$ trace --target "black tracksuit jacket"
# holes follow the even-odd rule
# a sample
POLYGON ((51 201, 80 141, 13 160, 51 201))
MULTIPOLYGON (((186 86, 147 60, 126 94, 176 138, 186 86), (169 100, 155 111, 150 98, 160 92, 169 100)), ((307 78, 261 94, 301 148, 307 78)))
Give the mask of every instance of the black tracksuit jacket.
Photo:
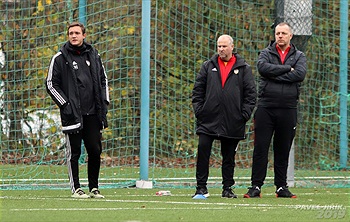
POLYGON ((107 113, 107 106, 109 103, 109 97, 107 77, 100 57, 96 49, 89 44, 85 42, 84 51, 81 53, 87 53, 86 57, 89 64, 91 76, 91 87, 93 87, 93 95, 81 95, 82 89, 79 88, 77 69, 75 62, 72 58, 70 50, 72 50, 69 41, 62 46, 62 47, 58 53, 52 57, 50 63, 46 80, 46 87, 49 94, 60 109, 62 128, 63 133, 71 133, 79 131, 83 127, 82 116, 89 112, 90 107, 81 107, 85 104, 85 100, 94 101, 92 114, 97 114, 100 124, 101 129, 108 127, 106 115, 107 113), (95 98, 84 98, 82 102, 81 99, 86 96, 92 96, 95 98))
POLYGON ((282 64, 280 57, 276 48, 276 42, 272 42, 269 46, 260 52, 257 63, 258 71, 260 75, 258 91, 258 107, 285 108, 297 108, 300 91, 300 86, 306 75, 306 58, 303 52, 300 51, 292 44, 287 56, 282 64), (290 71, 293 66, 294 70, 290 71))

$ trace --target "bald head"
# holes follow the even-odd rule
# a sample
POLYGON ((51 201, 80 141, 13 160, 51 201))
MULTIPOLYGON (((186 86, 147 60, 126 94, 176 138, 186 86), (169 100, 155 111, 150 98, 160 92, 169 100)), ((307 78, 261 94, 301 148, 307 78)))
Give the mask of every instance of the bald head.
POLYGON ((226 41, 224 40, 229 41, 230 44, 233 44, 233 38, 229 35, 225 34, 220 36, 219 37, 217 41, 219 42, 220 41, 226 41))

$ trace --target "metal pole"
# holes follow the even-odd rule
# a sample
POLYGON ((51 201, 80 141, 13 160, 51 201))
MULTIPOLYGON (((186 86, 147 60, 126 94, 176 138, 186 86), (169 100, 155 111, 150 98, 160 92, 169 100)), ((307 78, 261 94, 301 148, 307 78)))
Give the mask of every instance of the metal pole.
POLYGON ((141 50, 141 120, 140 145, 140 180, 148 180, 149 154, 149 134, 150 96, 150 48, 150 31, 151 9, 151 0, 142 0, 142 17, 141 50))
POLYGON ((79 22, 80 22, 85 25, 86 25, 86 0, 79 0, 79 22))
POLYGON ((347 68, 348 60, 348 55, 349 51, 348 46, 348 31, 349 33, 348 24, 349 24, 348 17, 348 8, 349 4, 348 0, 341 0, 340 3, 340 57, 340 65, 339 82, 340 88, 339 86, 340 94, 340 155, 340 168, 347 168, 348 139, 348 131, 347 116, 348 108, 347 104, 348 96, 348 91, 347 87, 348 81, 348 66, 347 68))
MULTIPOLYGON (((86 25, 86 0, 79 0, 79 22, 85 25, 86 25)), ((86 156, 84 142, 82 142, 81 147, 81 155, 79 159, 79 163, 83 164, 84 163, 85 163, 86 156)))
POLYGON ((295 184, 294 173, 295 157, 294 159, 295 153, 294 144, 294 140, 293 140, 289 156, 287 172, 287 185, 290 187, 294 187, 295 184))

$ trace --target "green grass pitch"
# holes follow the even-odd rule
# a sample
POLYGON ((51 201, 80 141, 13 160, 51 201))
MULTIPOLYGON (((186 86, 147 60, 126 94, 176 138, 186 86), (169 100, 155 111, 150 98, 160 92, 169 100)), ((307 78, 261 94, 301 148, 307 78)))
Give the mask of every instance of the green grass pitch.
POLYGON ((227 199, 221 198, 221 188, 209 188, 210 197, 204 200, 193 200, 191 197, 194 192, 194 188, 170 189, 172 196, 157 196, 156 192, 161 189, 122 188, 110 189, 100 189, 106 199, 87 199, 81 200, 71 198, 69 189, 42 190, 1 190, 1 209, 0 220, 6 222, 19 221, 32 222, 80 221, 85 222, 89 221, 106 222, 137 222, 170 221, 203 222, 208 221, 212 222, 239 221, 281 221, 285 222, 292 221, 349 221, 349 188, 290 188, 299 198, 289 199, 276 198, 273 187, 262 188, 262 198, 244 199, 243 194, 248 190, 244 188, 236 188, 235 193, 240 197, 236 199, 227 199))

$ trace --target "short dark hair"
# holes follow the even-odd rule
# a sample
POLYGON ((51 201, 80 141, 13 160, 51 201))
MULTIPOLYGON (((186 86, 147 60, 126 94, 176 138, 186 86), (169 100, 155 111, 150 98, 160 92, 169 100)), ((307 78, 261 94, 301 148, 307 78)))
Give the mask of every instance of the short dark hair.
POLYGON ((82 34, 85 34, 85 28, 84 24, 83 24, 79 22, 73 22, 69 24, 67 30, 67 35, 69 35, 69 29, 72 27, 79 26, 81 28, 82 32, 82 34))
POLYGON ((287 22, 279 22, 281 23, 277 24, 276 28, 278 26, 283 26, 284 25, 288 26, 291 32, 292 33, 293 33, 293 29, 291 25, 287 22))

